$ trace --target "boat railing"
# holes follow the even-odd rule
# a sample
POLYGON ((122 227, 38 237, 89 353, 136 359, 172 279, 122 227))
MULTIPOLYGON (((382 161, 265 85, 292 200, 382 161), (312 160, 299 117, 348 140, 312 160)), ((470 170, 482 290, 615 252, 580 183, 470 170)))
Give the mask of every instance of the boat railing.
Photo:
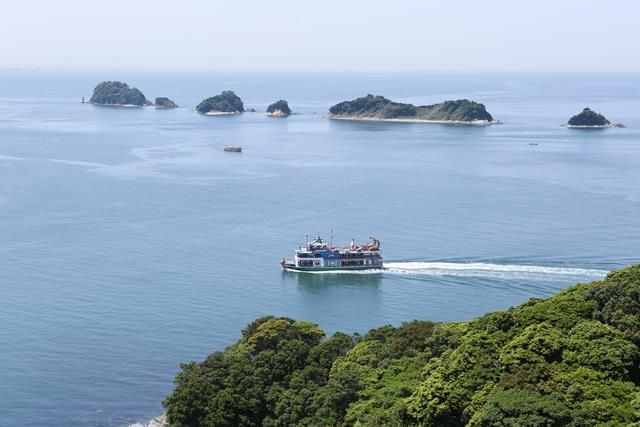
POLYGON ((376 258, 380 257, 380 253, 378 252, 364 252, 358 253, 344 252, 346 253, 341 253, 341 257, 346 258, 376 258))

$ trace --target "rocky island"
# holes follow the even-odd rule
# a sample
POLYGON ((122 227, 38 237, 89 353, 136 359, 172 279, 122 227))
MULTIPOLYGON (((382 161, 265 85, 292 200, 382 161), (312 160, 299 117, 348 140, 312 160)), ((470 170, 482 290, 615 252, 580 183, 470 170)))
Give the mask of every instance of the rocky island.
POLYGON ((286 100, 281 99, 269 105, 267 109, 267 115, 275 117, 286 117, 291 115, 291 111, 286 100))
POLYGON ((221 94, 205 99, 196 106, 196 111, 202 114, 209 115, 219 115, 238 114, 244 112, 244 106, 242 100, 232 91, 223 91, 221 94))
POLYGON ((178 106, 175 102, 170 99, 166 97, 157 97, 154 104, 157 109, 170 109, 177 108, 178 106))
POLYGON ((89 102, 97 105, 120 106, 139 106, 150 105, 150 103, 141 91, 136 88, 131 88, 125 83, 117 81, 104 81, 96 86, 89 102))
POLYGON ((356 120, 399 121, 446 123, 470 124, 483 125, 494 123, 494 119, 487 111, 484 105, 467 99, 446 101, 442 103, 423 106, 394 102, 386 98, 369 94, 369 95, 350 101, 345 101, 331 107, 327 117, 331 119, 356 120))
POLYGON ((567 127, 572 128, 597 128, 620 127, 625 127, 621 124, 612 124, 604 115, 597 113, 589 108, 585 107, 582 112, 578 114, 571 117, 567 123, 567 127))

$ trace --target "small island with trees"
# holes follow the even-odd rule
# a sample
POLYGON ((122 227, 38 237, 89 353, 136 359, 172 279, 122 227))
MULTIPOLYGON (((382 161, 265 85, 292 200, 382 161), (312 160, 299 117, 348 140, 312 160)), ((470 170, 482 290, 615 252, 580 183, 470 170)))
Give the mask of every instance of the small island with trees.
POLYGON ((105 81, 98 84, 95 88, 89 102, 96 105, 119 106, 140 106, 151 105, 151 102, 147 100, 143 93, 135 87, 130 87, 125 83, 117 81, 105 81))
POLYGON ((267 109, 267 115, 274 117, 286 117, 292 114, 287 101, 281 99, 269 105, 267 109))
POLYGON ((204 99, 196 107, 196 112, 206 115, 222 115, 239 114, 245 111, 243 103, 240 97, 238 97, 233 91, 227 90, 229 91, 224 91, 218 95, 204 99))
POLYGON ((411 104, 394 102, 384 97, 369 95, 350 101, 345 101, 332 106, 327 117, 331 119, 352 120, 401 121, 485 125, 495 123, 492 115, 488 113, 484 105, 467 99, 446 101, 442 103, 423 106, 415 106, 411 104))
POLYGON ((155 102, 154 104, 157 109, 169 109, 178 108, 178 106, 175 102, 170 99, 166 97, 156 97, 155 102))
POLYGON ((621 124, 612 124, 605 116, 594 111, 587 107, 585 107, 582 112, 571 117, 567 123, 566 127, 571 128, 598 129, 613 127, 625 127, 621 124))

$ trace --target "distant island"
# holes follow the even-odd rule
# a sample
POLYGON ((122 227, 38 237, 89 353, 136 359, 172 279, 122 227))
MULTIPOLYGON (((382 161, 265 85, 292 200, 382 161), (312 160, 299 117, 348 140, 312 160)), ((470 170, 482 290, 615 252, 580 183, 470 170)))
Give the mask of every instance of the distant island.
POLYGON ((196 106, 196 111, 202 114, 209 115, 215 115, 238 114, 245 111, 243 103, 240 97, 239 97, 232 91, 223 91, 221 94, 205 99, 196 106))
POLYGON ((136 88, 131 88, 125 83, 117 81, 104 81, 96 86, 89 102, 98 105, 121 106, 142 106, 152 104, 146 98, 142 92, 136 88))
POLYGON ((213 353, 201 362, 185 363, 175 380, 175 390, 163 401, 170 426, 228 425, 297 426, 564 426, 638 426, 640 422, 640 300, 640 265, 609 273, 605 280, 572 286, 547 299, 533 298, 517 307, 491 313, 469 321, 440 323, 417 319, 399 326, 383 325, 363 335, 351 335, 339 332, 330 337, 314 323, 273 316, 259 318, 246 327, 238 341, 224 350, 213 353))
POLYGON ((177 108, 178 106, 175 102, 170 99, 166 97, 156 97, 154 105, 159 109, 168 109, 177 108))
POLYGON ((281 99, 269 105, 267 109, 267 114, 271 116, 278 117, 286 117, 291 115, 291 111, 286 100, 281 99))
POLYGON ((621 124, 617 124, 613 125, 604 115, 597 113, 589 108, 585 107, 582 112, 578 114, 571 117, 567 123, 567 127, 572 128, 596 128, 619 127, 625 127, 621 124))
POLYGON ((489 124, 494 123, 494 119, 487 111, 484 105, 467 99, 446 101, 438 104, 422 106, 395 102, 381 96, 370 95, 350 101, 345 101, 332 106, 327 117, 331 119, 356 120, 405 121, 468 124, 489 124))

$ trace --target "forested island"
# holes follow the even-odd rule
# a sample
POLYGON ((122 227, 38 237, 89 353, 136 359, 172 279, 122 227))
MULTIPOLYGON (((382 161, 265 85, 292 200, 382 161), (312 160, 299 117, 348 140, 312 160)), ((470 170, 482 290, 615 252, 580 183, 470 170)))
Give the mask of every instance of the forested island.
POLYGON ((286 117, 292 114, 287 101, 282 99, 270 104, 267 108, 267 114, 271 116, 278 117, 286 117))
POLYGON ((166 97, 156 97, 154 105, 159 109, 168 109, 177 108, 178 106, 175 102, 170 99, 166 97))
POLYGON ((408 121, 455 123, 470 124, 489 124, 494 122, 493 117, 487 111, 484 105, 467 99, 446 101, 442 103, 423 106, 394 102, 384 97, 369 95, 350 101, 345 101, 332 106, 329 111, 328 117, 332 119, 365 120, 408 121))
POLYGON ((316 324, 279 317, 261 317, 247 326, 238 342, 222 352, 212 353, 205 361, 185 363, 175 380, 175 389, 163 402, 171 426, 279 426, 283 425, 320 426, 351 425, 390 426, 551 426, 640 425, 640 265, 610 273, 605 280, 572 286, 548 299, 533 298, 518 307, 488 314, 467 322, 437 323, 415 319, 398 327, 384 326, 370 331, 364 335, 337 333, 328 338, 316 324))
POLYGON ((125 83, 117 81, 105 81, 98 84, 95 88, 89 102, 93 104, 101 105, 120 106, 142 106, 151 104, 146 98, 142 92, 136 88, 131 88, 125 83))
POLYGON ((596 112, 587 107, 583 109, 583 111, 578 114, 571 117, 567 123, 567 127, 574 128, 595 128, 618 127, 625 127, 621 124, 612 125, 610 121, 603 115, 596 112))
POLYGON ((196 107, 196 111, 202 114, 210 115, 229 114, 238 114, 244 112, 244 106, 242 100, 232 91, 223 91, 223 92, 215 96, 207 98, 199 103, 196 107))

